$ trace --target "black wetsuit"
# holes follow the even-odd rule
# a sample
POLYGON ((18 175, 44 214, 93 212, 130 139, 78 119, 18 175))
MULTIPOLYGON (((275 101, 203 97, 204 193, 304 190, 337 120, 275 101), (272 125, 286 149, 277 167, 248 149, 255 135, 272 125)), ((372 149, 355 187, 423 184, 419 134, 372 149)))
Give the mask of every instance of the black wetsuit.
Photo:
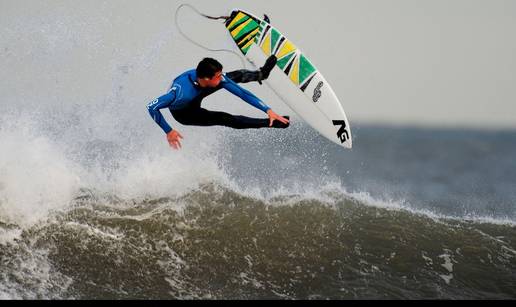
MULTIPOLYGON (((269 127, 269 119, 265 118, 261 119, 234 115, 224 112, 212 111, 202 108, 201 107, 202 99, 222 88, 222 84, 217 87, 210 89, 203 89, 200 95, 195 98, 186 108, 171 111, 174 118, 180 123, 184 125, 209 126, 213 126, 218 125, 238 129, 262 128, 269 127)), ((260 71, 238 70, 232 72, 226 73, 225 77, 236 83, 246 83, 259 80, 260 71)), ((257 107, 266 112, 269 108, 265 108, 257 107)))
MULTIPOLYGON (((270 108, 254 95, 237 84, 255 81, 261 82, 264 78, 262 71, 239 70, 227 73, 223 75, 223 79, 217 87, 213 88, 201 88, 197 82, 197 75, 195 70, 191 70, 184 73, 175 79, 168 93, 160 97, 148 104, 147 108, 151 116, 158 125, 162 128, 165 133, 169 133, 172 129, 165 120, 160 111, 160 109, 168 108, 175 119, 183 125, 212 126, 216 125, 230 127, 236 129, 263 128, 269 127, 269 118, 254 118, 243 116, 232 115, 228 113, 207 110, 201 107, 202 100, 206 97, 223 88, 238 96, 250 104, 266 113, 270 108)), ((285 128, 289 126, 278 121, 274 121, 273 128, 285 128)), ((272 67, 265 73, 266 78, 272 67)))

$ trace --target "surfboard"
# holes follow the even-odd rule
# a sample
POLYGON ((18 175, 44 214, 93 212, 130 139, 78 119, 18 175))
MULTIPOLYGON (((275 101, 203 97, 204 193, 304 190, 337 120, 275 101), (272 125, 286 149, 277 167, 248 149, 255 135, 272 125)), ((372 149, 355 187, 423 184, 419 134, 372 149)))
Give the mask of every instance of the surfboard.
POLYGON ((227 30, 243 55, 256 67, 263 65, 268 57, 274 54, 277 58, 277 63, 271 72, 269 78, 265 81, 278 96, 304 121, 326 138, 345 148, 352 149, 352 138, 350 126, 342 105, 330 85, 317 68, 301 50, 278 30, 269 23, 243 10, 234 10, 225 24, 227 30))

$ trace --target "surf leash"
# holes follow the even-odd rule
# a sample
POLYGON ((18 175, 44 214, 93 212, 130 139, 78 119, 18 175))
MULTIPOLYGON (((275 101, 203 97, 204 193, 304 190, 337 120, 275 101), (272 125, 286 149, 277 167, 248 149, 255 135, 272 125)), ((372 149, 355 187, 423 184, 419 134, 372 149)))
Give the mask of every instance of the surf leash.
POLYGON ((231 17, 227 16, 213 16, 207 15, 202 13, 194 7, 192 5, 183 3, 176 9, 175 16, 175 24, 179 32, 186 40, 200 48, 212 52, 227 52, 231 53, 235 55, 239 58, 242 63, 243 68, 246 68, 245 62, 239 54, 233 50, 227 49, 215 49, 209 48, 197 42, 186 35, 182 30, 178 21, 179 12, 182 8, 187 7, 189 8, 199 15, 205 18, 212 20, 220 20, 222 19, 224 23, 231 17))

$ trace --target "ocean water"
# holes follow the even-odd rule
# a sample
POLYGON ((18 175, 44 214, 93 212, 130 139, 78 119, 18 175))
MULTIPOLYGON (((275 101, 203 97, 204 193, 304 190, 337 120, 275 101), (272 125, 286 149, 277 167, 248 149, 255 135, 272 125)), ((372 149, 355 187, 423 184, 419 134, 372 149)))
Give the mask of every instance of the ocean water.
MULTIPOLYGON (((3 116, 0 134, 0 298, 7 299, 516 299, 516 172, 516 132, 430 129, 355 124, 354 129, 354 150, 345 150, 326 140, 295 118, 290 129, 237 131, 225 128, 182 128, 189 138, 181 152, 170 151, 163 139, 145 138, 141 131, 125 137, 121 131, 107 135, 91 133, 80 139, 68 129, 63 117, 40 116, 3 116)), ((78 130, 92 118, 86 117, 74 122, 78 130)))

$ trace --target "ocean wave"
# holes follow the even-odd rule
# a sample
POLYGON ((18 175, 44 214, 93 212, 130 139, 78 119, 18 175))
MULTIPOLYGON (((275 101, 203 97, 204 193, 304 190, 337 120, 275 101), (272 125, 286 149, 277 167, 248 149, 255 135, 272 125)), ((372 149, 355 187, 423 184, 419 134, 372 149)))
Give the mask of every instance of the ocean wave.
MULTIPOLYGON (((50 264, 49 269, 59 273, 63 282, 58 294, 49 289, 46 296, 58 295, 77 298, 245 298, 311 299, 370 298, 515 298, 512 275, 516 272, 515 247, 516 230, 513 226, 472 223, 465 221, 439 220, 405 211, 373 206, 343 193, 325 192, 318 198, 295 195, 279 195, 265 199, 242 194, 227 185, 211 182, 190 191, 171 197, 130 200, 86 190, 67 209, 54 215, 45 222, 24 230, 19 239, 1 245, 8 252, 22 245, 40 257, 42 251, 47 251, 46 261, 50 264)), ((34 293, 20 288, 27 287, 10 279, 5 282, 20 293, 34 293)), ((11 252, 10 256, 16 258, 18 254, 11 252)))

